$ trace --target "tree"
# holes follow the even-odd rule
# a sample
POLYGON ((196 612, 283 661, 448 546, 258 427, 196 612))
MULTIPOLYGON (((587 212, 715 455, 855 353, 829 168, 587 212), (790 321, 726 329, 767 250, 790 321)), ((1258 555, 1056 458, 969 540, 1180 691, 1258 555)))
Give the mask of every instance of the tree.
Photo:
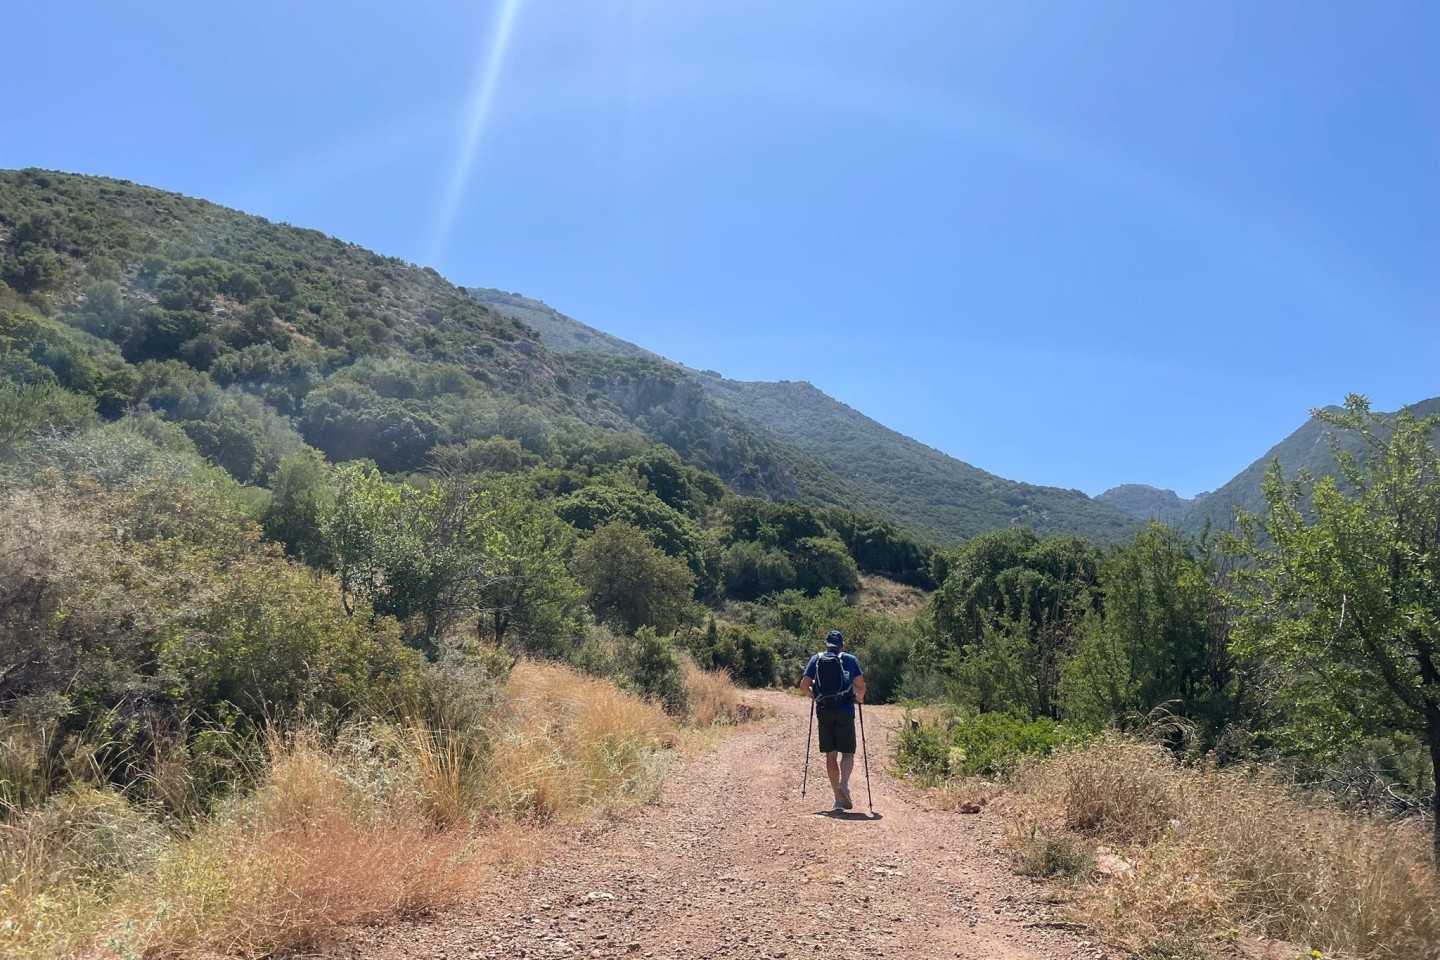
POLYGON ((1232 674, 1227 628, 1216 616, 1224 611, 1216 564, 1209 551, 1159 523, 1153 523, 1125 546, 1112 548, 1100 568, 1099 581, 1104 613, 1089 612, 1080 624, 1074 650, 1062 668, 1062 700, 1065 716, 1107 724, 1128 714, 1144 714, 1161 704, 1177 704, 1171 709, 1185 716, 1203 719, 1213 728, 1234 714, 1234 705, 1226 700, 1232 674))
POLYGON ((329 485, 328 468, 322 456, 311 447, 283 457, 270 480, 271 498, 261 519, 266 536, 283 544, 287 554, 314 565, 325 565, 329 559, 321 523, 334 507, 334 494, 329 485))
POLYGON ((386 482, 372 465, 351 462, 335 470, 335 492, 332 507, 323 514, 322 527, 325 554, 332 561, 339 580, 342 601, 347 611, 355 611, 354 597, 375 598, 384 585, 385 557, 389 552, 388 540, 395 527, 401 504, 400 488, 386 482))
POLYGON ((848 596, 858 593, 860 588, 859 574, 855 564, 840 541, 828 537, 806 537, 798 541, 790 554, 795 570, 795 581, 797 586, 811 595, 817 595, 826 588, 833 588, 848 596))
MULTIPOLYGON (((1440 459, 1432 442, 1440 417, 1417 418, 1404 411, 1390 418, 1373 413, 1366 398, 1351 394, 1343 412, 1313 411, 1313 416, 1336 429, 1353 432, 1365 440, 1367 455, 1359 462, 1331 440, 1342 477, 1316 479, 1304 474, 1287 483, 1277 461, 1264 478, 1267 515, 1242 527, 1255 568, 1244 577, 1251 589, 1236 645, 1282 695, 1284 722, 1303 745, 1323 754, 1378 730, 1414 735, 1429 747, 1432 779, 1440 794, 1440 459)), ((1440 820, 1435 819, 1434 858, 1440 867, 1440 820)))
POLYGON ((751 601, 767 594, 778 592, 794 585, 796 577, 795 567, 782 551, 751 541, 736 541, 724 552, 721 568, 725 595, 733 599, 751 601))
MULTIPOLYGON (((1100 557, 1098 549, 1083 537, 1057 536, 1041 540, 1026 527, 980 534, 949 561, 948 577, 932 598, 929 611, 940 650, 950 651, 947 658, 961 694, 980 710, 1004 710, 1057 718, 1061 663, 1072 650, 1086 611, 1094 609, 1100 557)), ((917 666, 929 658, 918 657, 917 666)))
POLYGON ((485 491, 483 553, 486 575, 478 586, 477 633, 497 645, 507 643, 533 653, 556 655, 578 633, 583 591, 565 569, 564 559, 574 540, 574 531, 547 508, 527 499, 517 485, 498 486, 485 491))
POLYGON ((626 633, 633 633, 643 626, 652 626, 660 634, 672 633, 680 620, 694 587, 694 577, 683 561, 669 556, 651 543, 645 532, 622 522, 603 525, 576 549, 572 569, 576 578, 586 588, 591 608, 599 620, 609 623, 626 633))
POLYGON ((66 277, 66 261, 55 253, 35 243, 21 243, 15 257, 0 264, 0 278, 21 293, 42 292, 59 286, 66 277))

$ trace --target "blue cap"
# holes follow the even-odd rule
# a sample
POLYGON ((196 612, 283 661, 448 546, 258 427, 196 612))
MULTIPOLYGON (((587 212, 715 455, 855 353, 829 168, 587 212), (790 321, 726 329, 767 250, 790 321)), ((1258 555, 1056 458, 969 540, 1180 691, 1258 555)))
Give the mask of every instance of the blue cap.
POLYGON ((843 638, 840 631, 831 629, 826 638, 826 647, 840 648, 843 644, 843 638))

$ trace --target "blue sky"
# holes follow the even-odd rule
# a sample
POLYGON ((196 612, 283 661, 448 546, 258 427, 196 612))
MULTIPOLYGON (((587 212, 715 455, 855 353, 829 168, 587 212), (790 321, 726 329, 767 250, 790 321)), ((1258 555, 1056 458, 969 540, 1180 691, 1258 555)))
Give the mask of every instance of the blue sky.
POLYGON ((1119 482, 1147 482, 1188 494, 1219 485, 1300 424, 1309 409, 1363 391, 1383 410, 1440 393, 1440 4, 1421 2, 888 2, 749 0, 502 0, 487 2, 20 3, 7 9, 0 167, 36 166, 122 177, 316 229, 435 268, 455 282, 516 290, 676 360, 740 379, 806 379, 868 415, 955 456, 1008 477, 1098 492, 1119 482))

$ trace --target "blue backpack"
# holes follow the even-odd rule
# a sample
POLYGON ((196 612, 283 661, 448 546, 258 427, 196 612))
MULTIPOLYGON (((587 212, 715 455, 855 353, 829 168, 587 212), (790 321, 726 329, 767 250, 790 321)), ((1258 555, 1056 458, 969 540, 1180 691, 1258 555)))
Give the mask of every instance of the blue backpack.
POLYGON ((818 655, 814 688, 815 706, 820 707, 839 707, 853 702, 853 678, 846 668, 840 652, 828 650, 818 655))

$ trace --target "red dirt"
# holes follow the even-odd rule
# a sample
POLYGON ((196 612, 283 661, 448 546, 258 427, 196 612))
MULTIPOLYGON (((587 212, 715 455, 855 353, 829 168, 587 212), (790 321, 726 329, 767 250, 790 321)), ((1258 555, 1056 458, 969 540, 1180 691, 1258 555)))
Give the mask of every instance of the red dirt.
POLYGON ((832 816, 822 757, 811 756, 808 798, 799 796, 808 704, 797 697, 766 693, 751 696, 775 714, 728 735, 713 752, 694 755, 672 771, 659 803, 620 820, 589 825, 542 864, 450 914, 363 932, 328 952, 330 956, 388 960, 405 957, 478 958, 646 957, 651 958, 958 958, 962 960, 1093 960, 1117 953, 1056 922, 1043 887, 1012 874, 994 843, 1004 831, 996 813, 961 816, 932 809, 921 794, 884 772, 899 711, 877 706, 866 711, 876 818, 868 817, 863 770, 858 758, 851 784, 857 808, 845 816, 832 816))

